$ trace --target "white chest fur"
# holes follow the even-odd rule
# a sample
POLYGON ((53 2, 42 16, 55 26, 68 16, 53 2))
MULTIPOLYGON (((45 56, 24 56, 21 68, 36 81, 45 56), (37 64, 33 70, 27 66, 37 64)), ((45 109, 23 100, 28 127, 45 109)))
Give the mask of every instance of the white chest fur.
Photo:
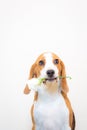
POLYGON ((34 116, 36 127, 36 129, 34 130, 71 130, 69 126, 69 113, 68 108, 67 108, 64 100, 61 94, 59 93, 58 95, 58 93, 52 96, 51 94, 51 96, 48 94, 44 95, 44 97, 39 95, 39 97, 38 101, 34 103, 34 116))

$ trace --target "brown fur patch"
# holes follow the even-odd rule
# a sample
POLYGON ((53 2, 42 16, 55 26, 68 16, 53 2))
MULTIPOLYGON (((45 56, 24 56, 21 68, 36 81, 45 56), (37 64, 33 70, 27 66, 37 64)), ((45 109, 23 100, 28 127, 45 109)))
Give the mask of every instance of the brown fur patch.
POLYGON ((26 85, 24 89, 24 94, 29 94, 30 92, 30 90, 27 84, 26 85))
POLYGON ((35 130, 35 124, 33 112, 34 108, 34 103, 31 108, 31 115, 33 126, 32 125, 32 130, 35 130))
MULTIPOLYGON (((62 91, 64 91, 66 94, 69 90, 66 78, 62 78, 61 81, 61 83, 62 91)), ((65 66, 63 62, 63 61, 60 62, 61 68, 61 75, 62 77, 66 77, 65 66)))
POLYGON ((63 97, 64 97, 64 99, 69 111, 69 124, 72 130, 74 130, 75 126, 75 118, 73 116, 73 112, 72 107, 69 100, 67 96, 64 92, 61 92, 63 97))
MULTIPOLYGON (((32 125, 32 130, 35 130, 35 122, 33 112, 34 114, 33 110, 34 112, 34 103, 31 108, 31 115, 33 126, 32 125)), ((34 99, 35 102, 38 98, 38 92, 35 92, 34 99)))
POLYGON ((75 130, 75 125, 76 125, 74 112, 73 113, 73 119, 72 126, 72 130, 75 130))
POLYGON ((34 99, 34 101, 37 101, 38 97, 38 92, 35 92, 34 99))

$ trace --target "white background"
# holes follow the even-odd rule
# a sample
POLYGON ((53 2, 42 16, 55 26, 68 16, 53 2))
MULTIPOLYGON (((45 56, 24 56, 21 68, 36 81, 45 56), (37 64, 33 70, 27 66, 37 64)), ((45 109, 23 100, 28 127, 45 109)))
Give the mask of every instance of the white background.
POLYGON ((70 91, 69 91, 68 95, 72 103, 76 118, 76 130, 87 130, 87 72, 87 0, 1 0, 0 3, 0 130, 31 130, 30 128, 29 111, 29 107, 31 103, 32 98, 31 94, 27 96, 23 94, 23 90, 25 85, 26 79, 27 81, 29 71, 32 64, 36 59, 39 55, 41 53, 45 51, 51 51, 55 53, 64 61, 66 68, 67 75, 71 76, 73 80, 68 80, 69 87, 70 91))

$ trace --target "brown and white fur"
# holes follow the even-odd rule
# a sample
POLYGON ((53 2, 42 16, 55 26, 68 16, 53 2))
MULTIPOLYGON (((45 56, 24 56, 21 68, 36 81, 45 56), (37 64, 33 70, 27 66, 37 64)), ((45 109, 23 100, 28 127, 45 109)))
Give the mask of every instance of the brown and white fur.
POLYGON ((58 78, 58 76, 66 76, 64 63, 63 62, 56 54, 49 52, 42 53, 37 59, 30 69, 29 82, 34 81, 34 79, 43 78, 47 79, 39 86, 38 85, 34 88, 31 84, 33 83, 27 84, 24 90, 24 93, 27 94, 31 91, 32 87, 35 92, 34 100, 33 104, 31 108, 32 129, 33 130, 75 130, 75 119, 71 104, 67 96, 67 93, 69 90, 67 83, 66 78, 61 78, 63 79, 58 78))

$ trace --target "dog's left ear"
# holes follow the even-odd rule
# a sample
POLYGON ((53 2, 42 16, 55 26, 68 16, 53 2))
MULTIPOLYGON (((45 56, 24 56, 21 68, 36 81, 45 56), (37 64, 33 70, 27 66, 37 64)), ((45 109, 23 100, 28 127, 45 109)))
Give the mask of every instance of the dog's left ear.
MULTIPOLYGON (((36 77, 35 70, 36 64, 35 63, 31 66, 30 71, 30 73, 28 79, 32 79, 32 78, 36 77)), ((30 90, 28 85, 26 84, 25 88, 24 89, 24 94, 29 94, 31 90, 30 90)))
POLYGON ((61 76, 65 78, 62 78, 61 81, 61 85, 60 86, 62 87, 62 91, 66 93, 70 90, 69 89, 67 83, 66 77, 65 66, 63 62, 62 61, 60 62, 61 66, 61 76))

